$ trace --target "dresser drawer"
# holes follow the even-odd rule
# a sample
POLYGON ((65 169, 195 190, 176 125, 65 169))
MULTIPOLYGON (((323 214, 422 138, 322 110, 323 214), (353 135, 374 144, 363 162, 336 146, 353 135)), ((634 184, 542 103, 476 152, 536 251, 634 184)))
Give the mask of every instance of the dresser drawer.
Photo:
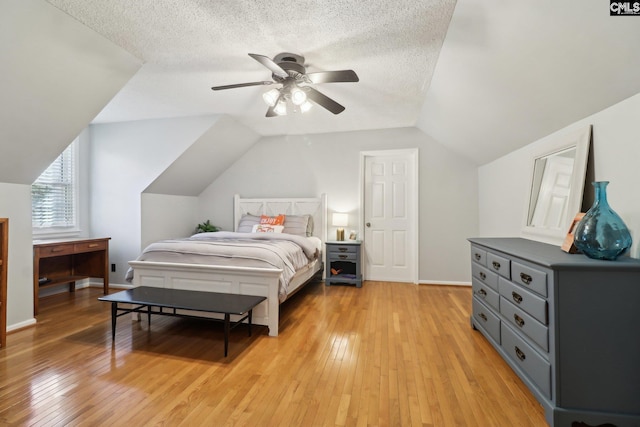
POLYGON ((502 278, 499 278, 499 293, 506 299, 528 313, 540 322, 544 324, 548 324, 548 304, 546 300, 533 293, 502 278))
POLYGON ((486 266, 486 257, 487 253, 486 251, 474 246, 472 246, 471 251, 471 255, 472 261, 473 261, 481 265, 486 266))
POLYGON ((542 393, 549 399, 551 398, 551 369, 550 364, 508 326, 503 325, 501 329, 502 346, 504 350, 508 355, 524 372, 533 382, 542 393))
POLYGON ((500 303, 500 313, 513 325, 516 330, 520 330, 545 351, 549 352, 549 332, 547 327, 519 308, 502 297, 500 303))
POLYGON ((510 260, 487 251, 487 268, 505 278, 510 279, 511 277, 511 273, 510 260))
POLYGON ((488 286, 477 279, 472 277, 472 287, 473 293, 478 299, 483 301, 497 310, 499 310, 499 294, 488 286))
POLYGON ((472 262, 472 276, 494 289, 496 291, 498 291, 498 275, 479 265, 472 262))
POLYGON ((40 258, 47 257, 57 256, 70 254, 74 253, 74 244, 58 244, 51 246, 42 246, 38 248, 40 258))
POLYGON ((357 257, 355 253, 342 253, 329 252, 328 257, 330 261, 356 261, 357 257))
POLYGON ((107 248, 107 241, 91 241, 89 242, 82 242, 74 244, 74 250, 76 253, 103 250, 107 248))
POLYGON ((512 281, 521 285, 543 296, 547 297, 547 275, 545 272, 514 262, 513 262, 511 267, 512 271, 512 281))
POLYGON ((485 331, 499 344, 501 335, 500 336, 501 323, 499 318, 481 302, 475 297, 472 298, 473 316, 476 324, 480 326, 485 331))
POLYGON ((355 245, 327 245, 328 251, 330 253, 351 253, 355 254, 357 251, 358 247, 355 245))

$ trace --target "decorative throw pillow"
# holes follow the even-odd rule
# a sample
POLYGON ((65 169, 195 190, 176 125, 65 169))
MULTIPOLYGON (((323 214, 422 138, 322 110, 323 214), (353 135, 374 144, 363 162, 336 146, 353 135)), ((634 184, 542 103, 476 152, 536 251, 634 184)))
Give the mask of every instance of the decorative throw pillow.
POLYGON ((245 214, 241 218, 236 231, 244 233, 251 233, 254 226, 255 225, 260 223, 260 216, 253 215, 249 214, 245 214))
POLYGON ((253 226, 252 232, 255 233, 281 233, 285 226, 279 225, 261 224, 257 224, 253 226))
POLYGON ((309 237, 313 235, 313 217, 308 214, 303 215, 287 215, 285 219, 283 233, 309 237))
POLYGON ((260 224, 277 225, 283 225, 285 221, 285 217, 284 213, 274 217, 270 217, 265 215, 261 215, 260 224))

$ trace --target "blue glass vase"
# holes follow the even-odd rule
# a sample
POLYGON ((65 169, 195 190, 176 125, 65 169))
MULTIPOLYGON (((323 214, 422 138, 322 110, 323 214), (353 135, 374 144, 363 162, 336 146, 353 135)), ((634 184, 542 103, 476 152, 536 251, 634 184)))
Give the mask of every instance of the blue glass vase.
POLYGON ((629 249, 632 243, 631 235, 624 222, 616 212, 612 210, 608 203, 606 191, 608 181, 592 182, 595 189, 595 202, 575 228, 574 237, 574 243, 579 250, 590 258, 608 260, 614 260, 629 249))

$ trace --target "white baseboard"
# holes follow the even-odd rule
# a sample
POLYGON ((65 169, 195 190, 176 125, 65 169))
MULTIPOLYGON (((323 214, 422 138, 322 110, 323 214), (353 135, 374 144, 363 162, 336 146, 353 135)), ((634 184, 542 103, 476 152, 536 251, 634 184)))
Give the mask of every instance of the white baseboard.
POLYGON ((434 280, 422 280, 418 282, 420 283, 418 284, 430 285, 436 285, 457 286, 471 286, 471 283, 469 282, 446 281, 434 280))
POLYGON ((9 332, 28 327, 34 326, 36 324, 36 320, 37 319, 33 318, 28 320, 17 323, 12 325, 8 325, 6 329, 7 332, 9 332))

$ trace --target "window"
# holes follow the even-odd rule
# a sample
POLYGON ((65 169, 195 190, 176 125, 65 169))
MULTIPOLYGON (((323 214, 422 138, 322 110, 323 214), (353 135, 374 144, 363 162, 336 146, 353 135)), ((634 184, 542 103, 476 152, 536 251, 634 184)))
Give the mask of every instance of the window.
POLYGON ((77 221, 77 139, 67 147, 67 148, 41 175, 32 185, 32 223, 34 234, 74 232, 78 230, 77 221))

